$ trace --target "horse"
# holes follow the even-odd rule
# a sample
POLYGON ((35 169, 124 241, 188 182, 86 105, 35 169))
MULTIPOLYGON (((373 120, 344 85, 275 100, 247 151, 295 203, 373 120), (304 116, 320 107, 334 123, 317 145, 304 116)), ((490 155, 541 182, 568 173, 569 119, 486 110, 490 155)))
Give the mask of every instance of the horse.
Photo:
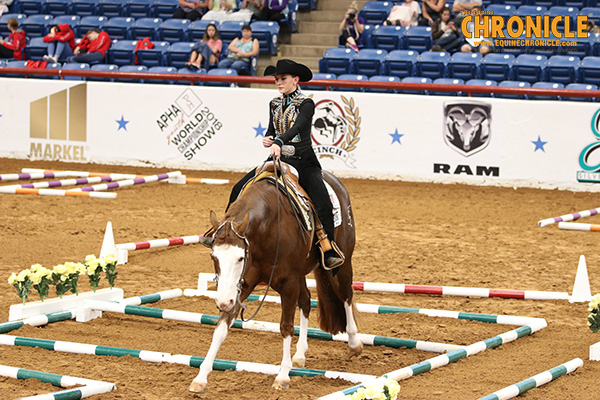
POLYGON ((211 256, 217 278, 217 291, 215 300, 220 312, 219 320, 214 331, 211 345, 197 375, 189 386, 190 392, 204 392, 207 387, 207 379, 218 351, 241 308, 243 302, 260 282, 270 282, 271 287, 281 295, 280 332, 283 338, 283 353, 280 370, 272 386, 275 390, 283 390, 289 387, 290 380, 289 373, 292 367, 304 367, 306 359, 308 319, 310 311, 310 293, 307 287, 305 276, 313 271, 317 283, 318 307, 320 329, 333 334, 347 332, 350 357, 358 355, 362 352, 363 344, 357 334, 357 311, 353 299, 352 278, 352 255, 355 244, 355 225, 348 192, 341 182, 330 173, 324 171, 324 178, 334 190, 340 200, 342 223, 335 230, 336 242, 345 255, 345 261, 338 269, 337 274, 320 267, 320 251, 300 225, 286 195, 274 184, 265 180, 258 181, 247 188, 230 207, 220 222, 214 212, 210 211, 210 221, 216 233, 202 239, 202 244, 211 248, 211 256), (296 304, 300 310, 300 330, 295 355, 291 358, 291 344, 294 333, 294 320, 296 304))

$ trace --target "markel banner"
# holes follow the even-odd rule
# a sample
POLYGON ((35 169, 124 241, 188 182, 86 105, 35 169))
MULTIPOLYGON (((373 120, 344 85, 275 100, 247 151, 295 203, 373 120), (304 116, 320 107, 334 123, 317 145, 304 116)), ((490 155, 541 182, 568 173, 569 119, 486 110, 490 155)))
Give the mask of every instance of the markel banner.
MULTIPOLYGON (((497 99, 480 97, 426 96, 329 91, 306 91, 316 103, 312 134, 314 148, 324 168, 343 176, 368 177, 440 182, 540 187, 596 191, 600 189, 600 107, 594 103, 497 99)), ((265 159, 269 153, 260 143, 268 127, 268 102, 278 92, 274 90, 171 85, 135 84, 27 79, 0 79, 0 85, 3 95, 0 99, 0 156, 36 159, 138 165, 174 168, 248 170, 265 159)))

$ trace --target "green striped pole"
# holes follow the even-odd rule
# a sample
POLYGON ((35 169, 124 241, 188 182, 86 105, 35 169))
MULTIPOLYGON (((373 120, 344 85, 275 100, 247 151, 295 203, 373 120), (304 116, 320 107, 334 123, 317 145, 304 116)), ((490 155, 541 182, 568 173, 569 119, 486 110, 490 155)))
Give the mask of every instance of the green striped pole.
MULTIPOLYGON (((102 346, 89 344, 22 337, 7 335, 0 335, 0 345, 7 345, 31 347, 38 347, 49 350, 79 354, 86 354, 104 356, 123 356, 128 355, 145 361, 158 363, 163 362, 186 365, 198 368, 205 358, 186 355, 173 355, 166 353, 115 347, 102 346)), ((281 367, 276 365, 216 359, 213 366, 214 370, 229 370, 253 372, 274 375, 278 374, 281 367)), ((334 371, 330 371, 300 368, 293 368, 289 375, 296 376, 322 376, 332 379, 343 379, 354 383, 372 380, 375 376, 334 371)))
POLYGON ((117 303, 123 304, 134 305, 139 305, 158 302, 158 301, 163 300, 171 299, 181 297, 183 294, 183 290, 176 288, 151 294, 134 297, 126 298, 117 303))
POLYGON ((75 318, 75 314, 74 310, 61 311, 42 315, 33 316, 19 321, 11 321, 0 323, 0 334, 4 334, 19 328, 25 325, 35 326, 39 326, 55 322, 73 319, 75 318))

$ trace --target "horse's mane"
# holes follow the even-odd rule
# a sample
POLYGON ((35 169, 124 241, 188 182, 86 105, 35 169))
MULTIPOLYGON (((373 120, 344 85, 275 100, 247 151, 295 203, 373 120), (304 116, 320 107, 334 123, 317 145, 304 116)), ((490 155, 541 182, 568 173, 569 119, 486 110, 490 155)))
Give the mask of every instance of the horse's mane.
POLYGON ((254 183, 243 192, 229 208, 225 216, 226 221, 237 217, 243 218, 247 212, 249 212, 251 208, 256 208, 262 204, 264 208, 269 197, 265 191, 265 187, 275 187, 266 181, 259 181, 254 183))

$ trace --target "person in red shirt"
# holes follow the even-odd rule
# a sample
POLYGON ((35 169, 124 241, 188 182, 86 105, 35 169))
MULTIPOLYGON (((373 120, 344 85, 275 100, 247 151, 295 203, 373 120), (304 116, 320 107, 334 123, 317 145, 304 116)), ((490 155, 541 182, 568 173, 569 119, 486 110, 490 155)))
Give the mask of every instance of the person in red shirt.
POLYGON ((105 58, 106 52, 109 48, 111 43, 109 35, 105 32, 93 28, 92 30, 88 31, 84 37, 77 46, 74 51, 75 55, 68 58, 66 62, 73 63, 94 63, 103 62, 105 58))
POLYGON ((0 38, 0 58, 13 58, 16 60, 23 60, 23 51, 26 45, 26 38, 25 33, 22 29, 18 28, 18 21, 14 18, 10 18, 7 23, 10 34, 6 41, 0 38))
POLYGON ((62 59, 72 56, 75 48, 75 37, 74 33, 68 24, 61 24, 51 28, 50 33, 43 38, 44 42, 49 43, 48 48, 48 54, 43 57, 44 61, 55 63, 62 59))

